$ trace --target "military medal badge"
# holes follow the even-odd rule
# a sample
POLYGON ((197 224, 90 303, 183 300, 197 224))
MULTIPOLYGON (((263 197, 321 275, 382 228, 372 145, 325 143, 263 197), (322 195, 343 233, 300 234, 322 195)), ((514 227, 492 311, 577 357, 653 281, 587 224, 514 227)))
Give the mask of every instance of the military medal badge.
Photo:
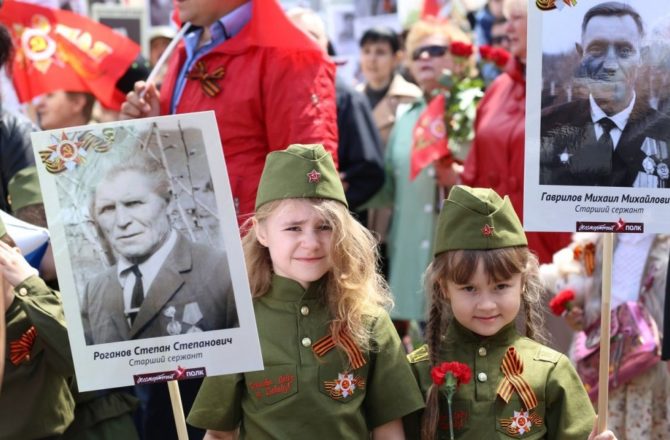
POLYGON ((501 370, 504 376, 498 387, 497 394, 505 403, 509 403, 513 393, 518 393, 524 408, 517 411, 513 409, 513 416, 499 420, 500 425, 504 428, 509 435, 517 437, 530 432, 533 426, 537 427, 543 425, 543 419, 539 415, 532 411, 538 404, 538 399, 530 385, 523 376, 524 366, 523 361, 520 355, 512 345, 506 352, 501 365, 501 370))
POLYGON ((522 410, 518 411, 515 410, 512 417, 500 421, 502 427, 504 427, 508 434, 515 436, 521 436, 530 432, 533 426, 539 426, 543 424, 542 418, 530 411, 526 411, 522 410))
POLYGON ((166 317, 170 318, 171 320, 167 325, 166 329, 169 335, 177 335, 181 333, 182 329, 181 323, 175 319, 176 311, 175 306, 168 306, 163 313, 166 317))
POLYGON ((562 10, 567 6, 571 7, 577 5, 577 0, 536 0, 536 5, 539 9, 543 11, 547 11, 555 9, 562 10))
POLYGON ((647 137, 643 142, 641 149, 646 155, 641 164, 642 171, 650 176, 654 176, 659 179, 652 186, 663 188, 667 187, 667 181, 670 176, 670 169, 667 164, 666 161, 670 155, 670 151, 666 142, 647 137))
POLYGON ((450 440, 454 440, 452 405, 453 397, 460 385, 469 383, 472 376, 472 372, 468 365, 457 362, 443 362, 431 369, 431 375, 433 382, 433 386, 443 389, 447 397, 448 412, 449 420, 450 440))
POLYGON ((361 377, 348 372, 338 373, 338 379, 330 381, 325 381, 325 387, 330 397, 336 400, 345 399, 350 396, 354 395, 356 389, 365 389, 365 380, 361 377))

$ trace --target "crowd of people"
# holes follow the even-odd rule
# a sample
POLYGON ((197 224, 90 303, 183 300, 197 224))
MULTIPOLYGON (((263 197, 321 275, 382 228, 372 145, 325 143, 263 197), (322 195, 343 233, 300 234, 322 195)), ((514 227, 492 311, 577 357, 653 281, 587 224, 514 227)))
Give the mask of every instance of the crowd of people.
MULTIPOLYGON (((383 25, 364 30, 359 42, 362 83, 352 84, 338 74, 325 24, 317 12, 301 7, 284 11, 275 0, 180 0, 175 3, 180 21, 192 24, 156 81, 132 81, 119 112, 99 107, 93 92, 54 90, 29 105, 26 115, 3 110, 0 122, 0 219, 1 336, 0 439, 177 439, 167 387, 160 384, 78 393, 50 243, 35 262, 20 255, 4 213, 41 228, 48 228, 29 137, 30 131, 58 129, 105 121, 214 110, 242 240, 265 370, 179 382, 190 439, 349 438, 403 439, 522 437, 577 440, 661 440, 670 432, 670 363, 659 359, 650 367, 612 386, 607 430, 599 433, 588 369, 579 344, 598 335, 602 246, 599 236, 523 231, 523 214, 527 39, 527 0, 491 0, 465 17, 422 17, 401 33, 383 25), (482 82, 482 93, 464 158, 438 158, 410 179, 417 124, 437 94, 446 93, 465 64, 482 82), (549 295, 580 288, 561 318, 547 318, 549 295), (254 392, 252 385, 281 377, 292 377, 283 393, 269 397, 254 392), (504 62, 488 62, 474 48, 464 55, 451 50, 458 46, 499 48, 504 62), (25 344, 28 351, 19 357, 15 346, 25 344)), ((86 343, 93 344, 165 335, 165 305, 150 311, 147 299, 161 282, 160 268, 144 272, 153 255, 163 255, 159 267, 189 257, 185 278, 199 280, 203 273, 217 273, 210 290, 227 291, 207 304, 197 330, 232 328, 238 323, 225 255, 191 242, 171 227, 166 212, 171 197, 159 162, 141 155, 104 175, 92 196, 89 216, 116 259, 90 281, 81 300, 86 343), (130 226, 150 238, 139 244, 118 238, 119 231, 130 226), (123 303, 114 317, 112 302, 123 303), (126 204, 130 192, 137 204, 126 204)), ((668 286, 669 239, 664 235, 642 234, 632 239, 622 234, 616 238, 613 287, 615 315, 631 304, 643 310, 649 327, 661 329, 668 286)), ((626 21, 632 52, 644 34, 634 8, 609 1, 588 11, 582 27, 583 53, 603 23, 626 21)), ((665 120, 664 108, 652 109, 629 89, 611 109, 595 83, 590 103, 616 122, 620 111, 641 105, 654 121, 665 120)), ((151 32, 151 66, 176 32, 168 26, 151 32)), ((0 24, 0 65, 8 66, 13 52, 10 32, 0 24)), ((574 177, 577 172, 555 163, 560 154, 552 154, 545 175, 574 177)), ((606 69, 632 71, 608 59, 606 69)), ((579 175, 593 177, 593 170, 578 169, 579 175)), ((587 99, 562 106, 587 105, 587 99)), ((626 355, 622 344, 616 363, 626 355)), ((614 176, 600 168, 604 180, 614 176)))

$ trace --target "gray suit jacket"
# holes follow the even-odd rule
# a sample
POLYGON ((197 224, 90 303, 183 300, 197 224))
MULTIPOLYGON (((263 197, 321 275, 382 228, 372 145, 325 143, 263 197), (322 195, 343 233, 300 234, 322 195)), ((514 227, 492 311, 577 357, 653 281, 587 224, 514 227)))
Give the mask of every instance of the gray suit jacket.
POLYGON ((124 313, 123 291, 117 277, 116 266, 109 268, 87 284, 81 307, 81 313, 87 345, 164 336, 169 335, 167 328, 173 320, 168 314, 174 311, 174 320, 179 323, 180 333, 224 329, 239 326, 229 269, 225 253, 190 241, 178 234, 177 242, 153 281, 131 328, 124 313))

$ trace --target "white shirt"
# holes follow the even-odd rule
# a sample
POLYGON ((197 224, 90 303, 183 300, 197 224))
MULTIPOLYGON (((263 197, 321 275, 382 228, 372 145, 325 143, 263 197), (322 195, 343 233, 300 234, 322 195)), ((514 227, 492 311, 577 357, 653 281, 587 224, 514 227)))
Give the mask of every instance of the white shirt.
MULTIPOLYGON (((145 297, 149 289, 157 274, 175 245, 177 240, 177 234, 173 229, 168 238, 158 250, 145 261, 138 265, 142 278, 142 284, 145 297)), ((122 287, 124 299, 124 307, 125 313, 136 311, 131 308, 131 303, 134 285, 135 285, 135 276, 130 269, 134 264, 130 262, 121 256, 119 256, 119 260, 117 266, 117 276, 122 287)))
POLYGON ((614 251, 613 256, 611 304, 612 309, 625 302, 630 301, 637 301, 640 293, 641 285, 644 281, 643 278, 646 274, 644 272, 650 250, 655 238, 655 234, 617 234, 617 245, 614 251))
POLYGON ((595 130, 595 135, 596 139, 600 138, 604 131, 602 127, 598 122, 602 118, 606 117, 612 120, 616 126, 610 132, 614 147, 615 150, 632 111, 636 98, 636 94, 634 93, 630 103, 625 109, 615 115, 609 116, 599 107, 592 95, 589 96, 591 115, 595 130))

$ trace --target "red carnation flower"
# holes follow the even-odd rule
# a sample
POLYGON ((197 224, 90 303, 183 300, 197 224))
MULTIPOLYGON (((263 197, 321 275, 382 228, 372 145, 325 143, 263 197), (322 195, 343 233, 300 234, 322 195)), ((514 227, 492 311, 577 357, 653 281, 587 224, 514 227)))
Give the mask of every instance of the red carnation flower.
POLYGON ((431 376, 434 384, 438 386, 444 385, 445 381, 445 376, 446 374, 441 368, 437 367, 433 367, 431 370, 431 376))
POLYGON ((575 294, 574 290, 570 289, 565 289, 556 294, 549 302, 549 306, 551 310, 554 315, 559 316, 563 315, 567 310, 572 308, 571 302, 575 300, 575 294))
POLYGON ((459 385, 469 383, 472 377, 472 373, 468 365, 457 362, 444 362, 431 369, 431 374, 434 384, 439 387, 445 384, 445 390, 447 395, 448 411, 450 423, 450 439, 454 439, 453 427, 452 400, 455 393, 459 385))
POLYGON ((499 68, 503 68, 508 62, 510 58, 510 54, 502 48, 493 48, 491 54, 491 59, 499 68))
POLYGON ((472 373, 468 365, 457 362, 444 362, 431 369, 431 375, 435 384, 439 386, 443 385, 445 383, 447 374, 451 373, 456 380, 458 385, 463 384, 467 384, 471 379, 472 373))
POLYGON ((473 54, 473 48, 472 44, 467 43, 458 41, 453 41, 450 46, 450 53, 455 56, 467 58, 473 54))
POLYGON ((487 45, 482 45, 480 46, 479 47, 479 52, 482 59, 486 61, 493 61, 491 57, 492 55, 493 48, 491 46, 487 45))

